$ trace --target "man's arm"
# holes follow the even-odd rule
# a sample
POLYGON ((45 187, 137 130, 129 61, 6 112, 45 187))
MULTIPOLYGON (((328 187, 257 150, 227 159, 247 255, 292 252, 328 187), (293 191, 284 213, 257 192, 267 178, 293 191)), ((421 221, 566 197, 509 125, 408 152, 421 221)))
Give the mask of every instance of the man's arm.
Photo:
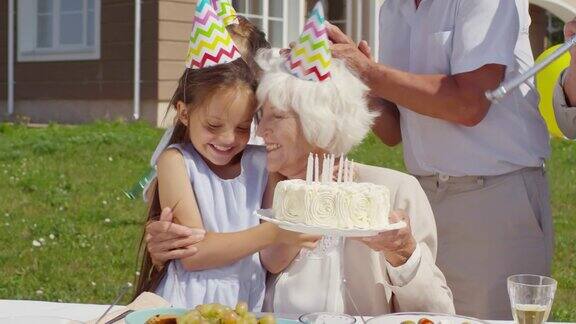
MULTIPOLYGON (((571 60, 570 65, 563 73, 555 86, 553 97, 553 104, 555 117, 559 128, 566 137, 572 139, 576 139, 576 48, 571 49, 571 60)), ((574 20, 566 24, 564 29, 565 39, 568 40, 576 34, 576 18, 574 20)))
POLYGON ((407 108, 417 113, 431 117, 440 119, 466 126, 474 126, 481 122, 487 114, 491 104, 485 97, 485 92, 496 88, 504 80, 505 66, 496 64, 489 64, 471 72, 454 75, 422 75, 405 72, 380 64, 375 63, 363 73, 364 79, 374 94, 407 108))
POLYGON ((395 146, 401 143, 402 139, 400 123, 400 115, 397 106, 393 103, 383 99, 370 96, 369 101, 370 109, 379 112, 380 115, 376 118, 372 127, 374 134, 378 136, 383 143, 389 146, 395 146))
POLYGON ((576 54, 573 54, 571 61, 571 65, 569 67, 566 71, 566 74, 564 82, 563 87, 567 102, 567 106, 576 107, 576 54))
MULTIPOLYGON (((574 107, 576 106, 576 48, 572 48, 571 53, 571 63, 566 73, 565 81, 563 86, 566 97, 568 105, 574 107)), ((565 25, 564 33, 565 35, 565 39, 568 40, 576 35, 576 18, 565 25)))
POLYGON ((362 55, 351 40, 334 25, 328 25, 329 38, 334 42, 332 49, 334 57, 342 59, 363 78, 374 94, 417 113, 466 126, 474 126, 481 122, 487 114, 491 104, 485 97, 485 91, 495 89, 504 79, 507 66, 514 65, 514 49, 518 38, 520 25, 517 7, 513 1, 496 0, 465 0, 460 3, 451 41, 450 66, 451 75, 443 74, 418 74, 401 71, 386 65, 373 62, 362 55))

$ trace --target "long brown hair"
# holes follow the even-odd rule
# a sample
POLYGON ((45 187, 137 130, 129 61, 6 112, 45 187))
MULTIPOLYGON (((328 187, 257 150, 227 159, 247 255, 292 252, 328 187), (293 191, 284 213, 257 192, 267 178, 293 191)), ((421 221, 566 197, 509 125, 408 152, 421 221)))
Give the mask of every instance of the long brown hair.
POLYGON ((248 19, 242 16, 237 16, 239 23, 227 26, 227 29, 238 48, 241 53, 242 57, 255 74, 258 75, 260 71, 258 64, 254 61, 258 50, 265 48, 272 48, 266 38, 266 34, 260 30, 248 19))
MULTIPOLYGON (((254 101, 252 106, 256 106, 255 97, 256 83, 254 74, 246 62, 240 58, 233 62, 196 70, 186 69, 180 79, 176 90, 170 101, 170 107, 175 109, 178 102, 184 102, 189 110, 199 108, 210 98, 217 94, 217 92, 244 87, 250 91, 254 101)), ((134 298, 146 291, 155 291, 163 277, 167 268, 166 266, 160 271, 154 266, 146 245, 144 232, 139 247, 140 274, 138 278, 134 298)), ((157 181, 153 181, 148 192, 151 193, 146 223, 159 220, 161 209, 157 181)), ((189 142, 187 127, 175 118, 174 132, 168 144, 189 142)))

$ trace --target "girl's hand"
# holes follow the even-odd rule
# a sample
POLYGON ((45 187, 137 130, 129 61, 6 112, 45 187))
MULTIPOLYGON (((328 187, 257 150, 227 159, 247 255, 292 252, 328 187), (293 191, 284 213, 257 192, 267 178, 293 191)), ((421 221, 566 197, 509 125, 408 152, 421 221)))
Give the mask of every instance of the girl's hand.
POLYGON ((360 240, 363 242, 369 247, 375 251, 384 253, 386 259, 394 268, 404 264, 410 257, 414 251, 417 243, 412 235, 409 216, 403 211, 393 211, 389 217, 390 223, 395 223, 403 220, 407 225, 403 228, 398 230, 394 230, 381 233, 376 236, 363 238, 360 240))
POLYGON ((155 266, 159 268, 163 267, 167 260, 180 259, 195 255, 198 251, 194 245, 202 240, 205 234, 204 230, 192 229, 172 222, 173 216, 172 212, 170 208, 165 208, 162 212, 159 220, 149 223, 146 227, 145 240, 147 244, 147 249, 151 256, 152 261, 155 266))
POLYGON ((275 244, 283 244, 303 248, 309 249, 313 249, 316 247, 317 243, 323 236, 312 235, 295 232, 290 231, 282 229, 275 225, 276 236, 275 234, 275 244))

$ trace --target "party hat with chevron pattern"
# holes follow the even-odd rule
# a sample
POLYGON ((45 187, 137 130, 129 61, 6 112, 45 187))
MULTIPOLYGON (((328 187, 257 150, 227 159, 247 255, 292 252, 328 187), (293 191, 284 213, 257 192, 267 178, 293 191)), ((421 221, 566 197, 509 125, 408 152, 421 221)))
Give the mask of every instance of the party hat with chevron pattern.
POLYGON ((292 49, 286 61, 286 65, 293 75, 301 79, 312 81, 323 81, 330 78, 330 69, 332 57, 326 29, 325 18, 322 4, 319 0, 314 7, 301 35, 295 46, 292 49))
POLYGON ((240 53, 228 32, 224 24, 217 15, 209 0, 199 0, 196 6, 195 19, 194 17, 193 28, 190 36, 188 53, 186 63, 186 67, 194 69, 199 69, 232 62, 241 57, 240 53))
POLYGON ((238 20, 236 11, 233 6, 231 0, 212 0, 212 5, 215 10, 217 14, 224 23, 225 26, 228 26, 232 24, 239 24, 239 20, 238 20))

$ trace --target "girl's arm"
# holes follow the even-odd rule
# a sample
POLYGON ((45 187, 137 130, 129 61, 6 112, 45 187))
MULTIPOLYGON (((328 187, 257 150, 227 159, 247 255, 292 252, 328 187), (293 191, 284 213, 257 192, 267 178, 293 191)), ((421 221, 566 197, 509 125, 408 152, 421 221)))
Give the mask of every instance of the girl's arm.
MULTIPOLYGON (((284 270, 293 260, 298 254, 301 248, 301 246, 290 245, 279 243, 270 246, 260 252, 261 261, 264 267, 270 272, 275 274, 284 270)), ((262 208, 271 208, 273 202, 274 190, 277 183, 286 179, 277 173, 269 173, 267 186, 263 197, 262 208)))
MULTIPOLYGON (((278 242, 284 242, 292 239, 275 225, 268 223, 264 223, 246 230, 230 233, 216 233, 212 232, 206 233, 205 238, 195 245, 198 252, 193 256, 181 259, 184 268, 189 271, 196 271, 226 266, 278 242)), ((176 206, 173 211, 176 222, 191 228, 204 229, 200 212, 195 197, 194 192, 189 180, 182 155, 176 150, 168 150, 160 156, 157 164, 160 201, 162 208, 176 206)))

